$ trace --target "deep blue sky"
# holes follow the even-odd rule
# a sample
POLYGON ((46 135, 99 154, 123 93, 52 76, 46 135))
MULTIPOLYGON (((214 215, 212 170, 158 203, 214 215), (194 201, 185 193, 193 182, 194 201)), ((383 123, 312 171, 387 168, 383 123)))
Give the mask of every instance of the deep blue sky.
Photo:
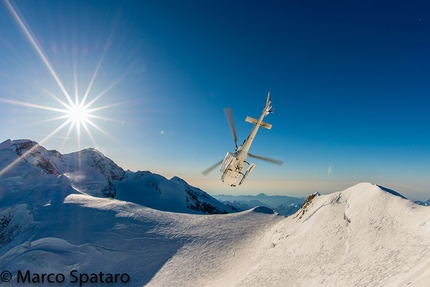
MULTIPOLYGON (((78 95, 82 98, 96 70, 87 103, 109 88, 91 107, 122 104, 93 113, 113 120, 93 120, 110 138, 89 125, 94 143, 82 128, 80 144, 75 129, 66 138, 68 126, 43 142, 43 146, 66 153, 86 147, 95 146, 125 169, 150 170, 168 177, 177 175, 211 193, 251 194, 260 192, 301 196, 316 191, 324 193, 341 190, 361 181, 374 182, 393 189, 413 199, 430 199, 430 99, 430 3, 425 1, 136 1, 10 1, 69 95, 75 97, 74 69, 77 76, 78 95), (255 160, 257 166, 243 186, 234 189, 224 186, 217 171, 206 178, 199 172, 224 157, 226 152, 235 149, 222 108, 229 106, 233 108, 239 142, 246 138, 252 126, 244 121, 246 116, 259 117, 270 89, 276 112, 265 119, 274 126, 271 131, 260 130, 250 152, 284 160, 282 168, 255 160)), ((47 92, 67 101, 61 88, 3 0, 0 7, 0 98, 63 109, 47 92)), ((30 138, 40 142, 65 120, 45 121, 61 114, 56 112, 0 101, 0 135, 5 139, 30 138)))

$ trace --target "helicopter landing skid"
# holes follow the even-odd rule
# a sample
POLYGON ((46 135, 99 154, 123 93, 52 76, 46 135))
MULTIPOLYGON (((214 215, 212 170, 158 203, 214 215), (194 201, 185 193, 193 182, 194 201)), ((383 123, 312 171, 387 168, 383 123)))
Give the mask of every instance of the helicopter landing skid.
POLYGON ((246 174, 243 174, 242 178, 239 183, 239 185, 241 185, 245 179, 248 174, 254 169, 255 165, 256 164, 253 163, 249 164, 249 165, 245 173, 246 174))

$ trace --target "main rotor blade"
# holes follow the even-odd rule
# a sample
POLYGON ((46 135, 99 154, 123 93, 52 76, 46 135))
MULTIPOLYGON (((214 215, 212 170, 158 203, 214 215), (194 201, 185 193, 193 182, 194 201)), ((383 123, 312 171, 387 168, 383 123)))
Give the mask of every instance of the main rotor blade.
POLYGON ((202 170, 202 174, 206 176, 208 174, 212 171, 222 163, 223 159, 221 160, 215 164, 208 168, 203 171, 202 170))
POLYGON ((262 160, 278 165, 282 165, 283 163, 283 161, 270 158, 268 158, 252 154, 248 153, 249 156, 254 158, 262 160))
POLYGON ((235 143, 236 149, 237 147, 237 138, 234 121, 233 118, 232 111, 230 107, 226 107, 228 108, 224 108, 224 112, 230 127, 231 132, 235 143))

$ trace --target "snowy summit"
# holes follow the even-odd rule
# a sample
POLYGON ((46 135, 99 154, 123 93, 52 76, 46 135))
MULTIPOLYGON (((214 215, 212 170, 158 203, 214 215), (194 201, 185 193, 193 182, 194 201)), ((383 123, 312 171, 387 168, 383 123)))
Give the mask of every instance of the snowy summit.
POLYGON ((265 207, 258 207, 242 212, 230 213, 229 208, 200 190, 177 178, 167 179, 149 172, 135 172, 125 171, 93 148, 62 156, 58 151, 48 151, 33 141, 8 141, 0 144, 0 267, 11 275, 5 286, 18 286, 25 281, 30 287, 38 283, 42 286, 104 286, 113 283, 126 286, 428 286, 430 279, 430 208, 415 204, 389 189, 370 183, 361 183, 345 190, 326 195, 312 194, 295 214, 286 218, 265 207), (43 281, 41 274, 52 274, 51 279, 65 281, 56 285, 43 281), (210 215, 206 213, 226 213, 210 215))
POLYGON ((54 150, 48 150, 31 140, 7 140, 0 144, 0 178, 3 188, 14 192, 4 195, 6 200, 30 189, 54 191, 52 187, 58 185, 61 180, 62 193, 82 193, 98 197, 109 197, 132 202, 145 206, 165 211, 192 213, 223 213, 236 212, 232 208, 223 204, 200 189, 190 186, 183 180, 177 177, 168 180, 162 176, 148 171, 125 171, 110 159, 94 148, 90 148, 64 155, 54 150), (27 179, 24 184, 23 178, 27 179))

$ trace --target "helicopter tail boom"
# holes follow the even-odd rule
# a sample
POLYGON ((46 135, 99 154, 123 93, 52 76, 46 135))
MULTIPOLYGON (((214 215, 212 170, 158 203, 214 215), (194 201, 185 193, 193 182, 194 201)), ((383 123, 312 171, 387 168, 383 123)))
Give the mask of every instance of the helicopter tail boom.
MULTIPOLYGON (((247 116, 245 120, 247 122, 251 123, 255 125, 258 123, 258 120, 254 118, 247 116)), ((270 130, 272 127, 272 125, 268 123, 262 122, 261 121, 260 126, 270 130)))
POLYGON ((270 92, 269 90, 266 102, 266 107, 270 106, 271 102, 270 97, 270 92))

